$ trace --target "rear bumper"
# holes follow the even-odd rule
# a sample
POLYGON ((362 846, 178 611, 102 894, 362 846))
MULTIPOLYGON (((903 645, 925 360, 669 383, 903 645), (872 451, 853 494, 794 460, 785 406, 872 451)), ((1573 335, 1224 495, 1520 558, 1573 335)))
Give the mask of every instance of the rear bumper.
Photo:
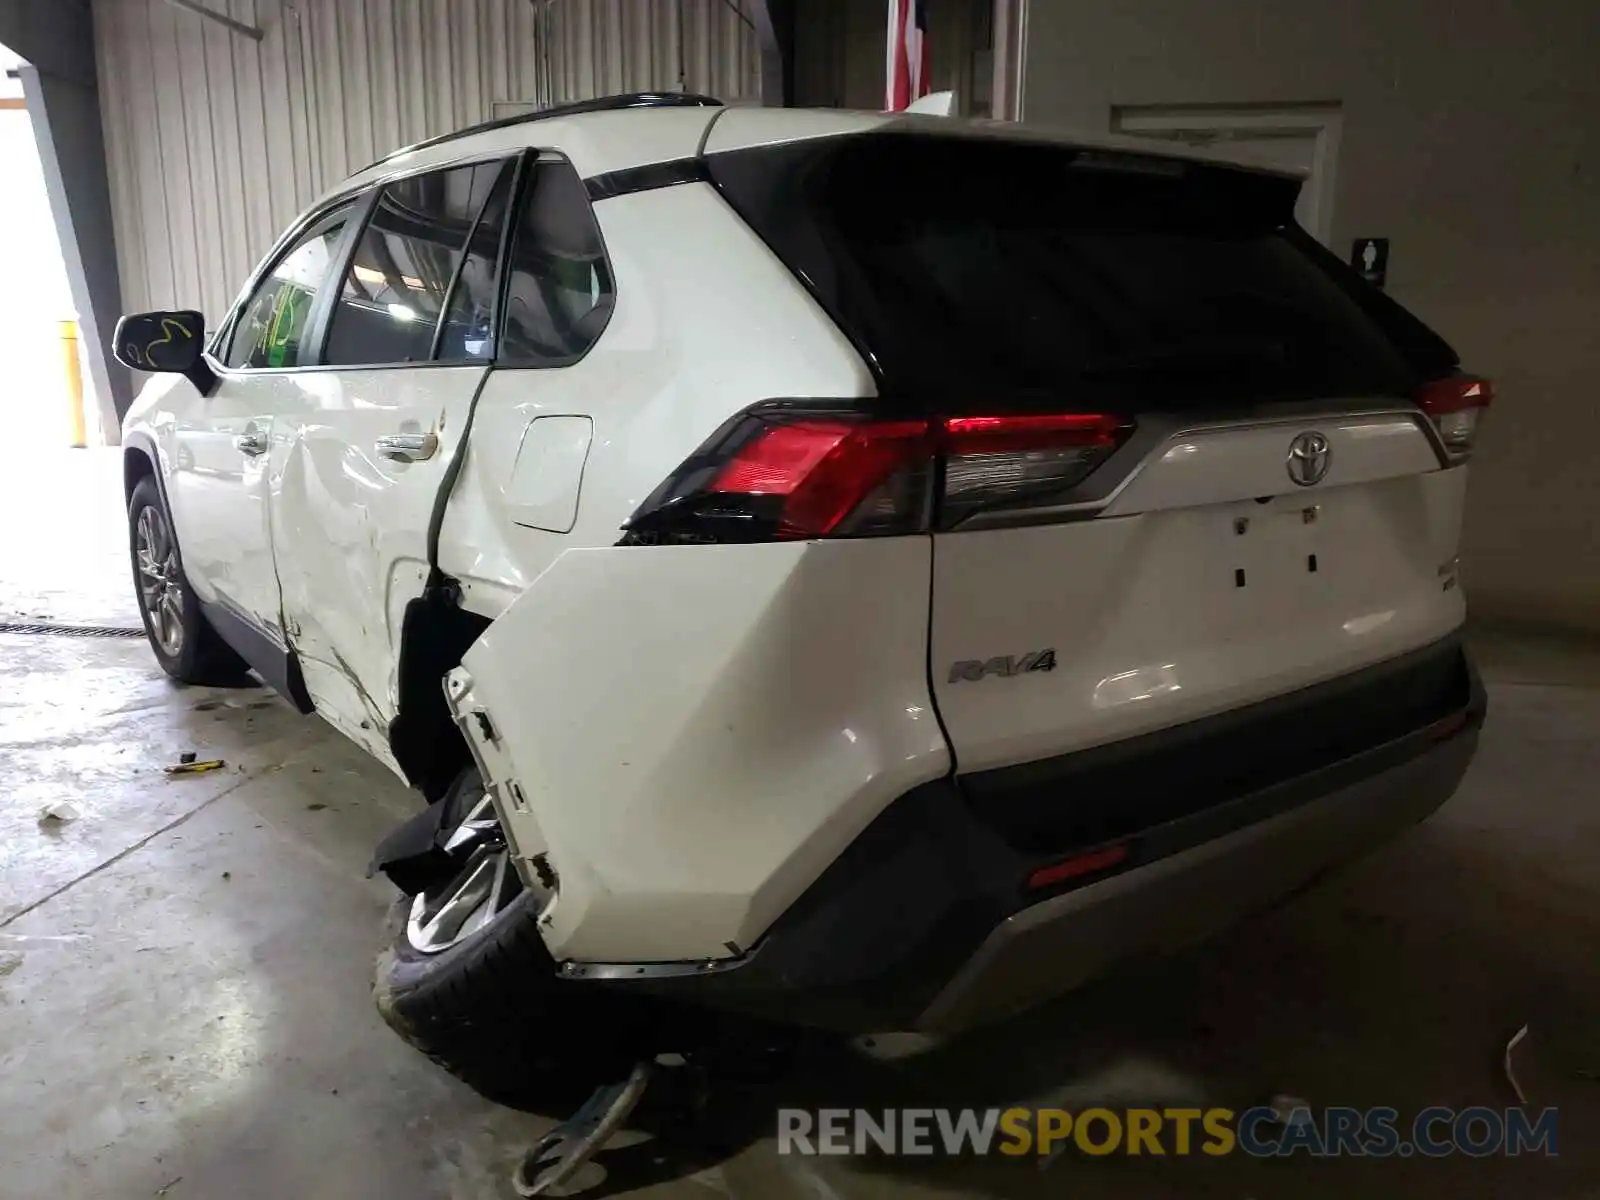
MULTIPOLYGON (((1030 873, 1064 857, 1059 848, 1042 857, 1033 828, 1024 842, 974 802, 975 789, 956 776, 921 785, 895 801, 778 921, 751 953, 734 962, 691 965, 573 966, 566 978, 648 991, 711 1007, 856 1032, 897 1029, 949 1032, 1012 1013, 1070 989, 1122 959, 1188 944, 1294 892, 1328 869, 1363 854, 1432 812, 1454 793, 1473 755, 1487 703, 1481 683, 1454 639, 1375 669, 1370 682, 1381 685, 1396 672, 1451 663, 1456 683, 1426 724, 1298 774, 1101 844, 1121 847, 1118 861, 1040 892, 1027 889, 1030 873)), ((1352 686, 1347 678, 1268 703, 1257 716, 1278 720, 1295 706, 1322 717, 1329 695, 1352 686)), ((1035 812, 1041 797, 1070 807, 1075 794, 1049 789, 1082 776, 1077 763, 1065 762, 1057 773, 1036 773, 1035 812)), ((1205 740, 1207 721, 1156 734, 1146 750, 1205 740)), ((1240 713, 1212 719, 1236 730, 1240 713)), ((1185 776, 1162 780, 1167 788, 1184 789, 1185 776)))
POLYGON ((1001 921, 920 1014, 916 1025, 927 1030, 950 1030, 1018 1010, 1076 986, 1122 957, 1167 949, 1193 942, 1296 891, 1330 867, 1354 859, 1429 815, 1454 793, 1476 747, 1476 730, 1461 733, 1414 759, 1224 836, 1023 909, 1001 921))

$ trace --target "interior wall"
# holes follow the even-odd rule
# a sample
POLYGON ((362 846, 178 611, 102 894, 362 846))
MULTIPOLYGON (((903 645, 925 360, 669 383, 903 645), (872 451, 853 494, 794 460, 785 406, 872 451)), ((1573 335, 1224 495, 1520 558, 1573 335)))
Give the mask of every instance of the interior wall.
POLYGON ((1353 237, 1391 237, 1388 289, 1453 342, 1467 367, 1493 376, 1500 392, 1473 463, 1463 570, 1476 615, 1600 629, 1600 349, 1600 67, 1600 5, 1591 0, 1457 0, 1447 5, 1421 0, 1351 6, 1338 0, 1237 0, 1225 5, 1198 5, 1186 0, 1034 0, 1028 11, 1024 120, 1106 132, 1113 106, 1336 102, 1344 113, 1333 218, 1333 245, 1347 254, 1353 237))
POLYGON ((129 310, 191 306, 219 319, 256 262, 300 211, 328 187, 395 148, 493 117, 499 101, 551 103, 629 91, 686 89, 734 100, 760 99, 760 48, 749 20, 723 0, 352 0, 205 0, 212 9, 264 32, 259 42, 161 0, 95 0, 95 33, 124 306, 129 310))

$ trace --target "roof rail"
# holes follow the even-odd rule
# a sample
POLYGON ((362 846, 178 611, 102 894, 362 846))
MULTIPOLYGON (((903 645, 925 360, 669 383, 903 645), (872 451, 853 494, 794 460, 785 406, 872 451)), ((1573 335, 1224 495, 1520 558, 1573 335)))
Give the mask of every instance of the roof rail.
POLYGON ((557 105, 537 111, 495 119, 421 141, 391 152, 361 170, 366 170, 398 157, 484 132, 543 120, 588 113, 639 108, 678 107, 721 107, 722 101, 713 97, 691 93, 640 92, 600 97, 557 105))

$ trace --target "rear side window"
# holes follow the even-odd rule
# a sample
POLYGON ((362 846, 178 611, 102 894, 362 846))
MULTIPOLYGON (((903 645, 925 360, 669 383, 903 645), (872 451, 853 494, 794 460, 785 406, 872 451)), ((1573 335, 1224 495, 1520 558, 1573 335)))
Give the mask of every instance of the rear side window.
POLYGON ((358 245, 331 317, 323 359, 329 365, 381 365, 428 361, 431 357, 435 334, 468 239, 498 180, 512 171, 510 162, 498 161, 408 177, 383 187, 358 245))
POLYGON ((1297 183, 1257 172, 1032 143, 958 136, 887 133, 814 140, 710 156, 712 177, 732 205, 802 279, 877 370, 886 398, 905 397, 917 404, 1049 406, 1081 401, 1131 410, 1328 397, 1409 396, 1420 381, 1454 365, 1450 348, 1381 294, 1371 303, 1336 275, 1292 223, 1297 183))
POLYGON ((300 365, 301 345, 316 295, 328 280, 333 257, 356 206, 348 203, 315 222, 280 258, 258 285, 238 320, 226 357, 226 365, 232 368, 288 368, 300 365))
POLYGON ((584 184, 570 163, 543 159, 536 164, 513 232, 502 339, 497 364, 508 366, 561 366, 576 361, 595 343, 608 321, 614 302, 614 289, 600 233, 584 184))

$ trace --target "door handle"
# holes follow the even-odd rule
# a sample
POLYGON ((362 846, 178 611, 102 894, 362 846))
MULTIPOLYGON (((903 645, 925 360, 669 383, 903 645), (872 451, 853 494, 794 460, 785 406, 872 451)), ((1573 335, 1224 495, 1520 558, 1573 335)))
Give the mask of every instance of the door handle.
POLYGON ((400 462, 417 462, 432 458, 438 447, 438 438, 434 433, 384 435, 376 439, 375 450, 381 457, 400 462))
POLYGON ((234 445, 240 452, 252 457, 261 455, 269 450, 269 439, 266 432, 253 428, 234 438, 234 445))

